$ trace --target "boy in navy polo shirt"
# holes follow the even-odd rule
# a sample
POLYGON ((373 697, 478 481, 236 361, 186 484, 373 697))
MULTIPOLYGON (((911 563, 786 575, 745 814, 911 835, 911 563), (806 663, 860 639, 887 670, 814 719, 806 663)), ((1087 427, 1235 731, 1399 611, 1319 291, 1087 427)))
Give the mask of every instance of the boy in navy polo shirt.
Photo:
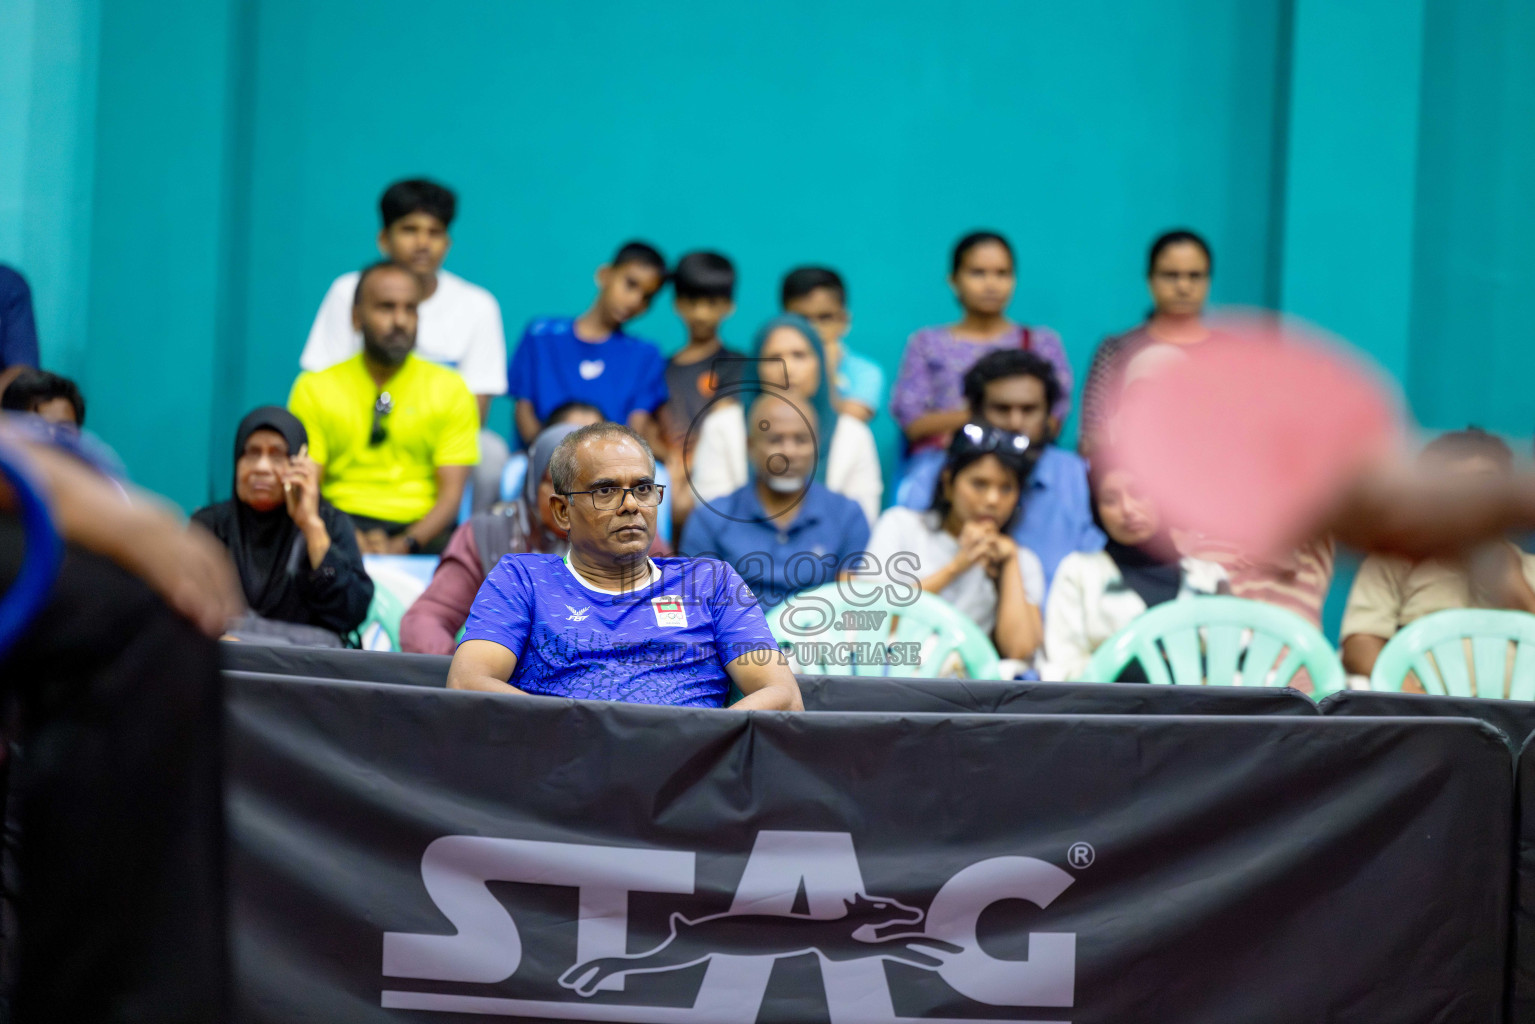
POLYGON ((655 436, 654 415, 666 401, 665 361, 656 345, 624 333, 623 325, 646 312, 668 277, 664 260, 655 247, 633 240, 620 247, 612 260, 597 270, 598 295, 591 307, 577 318, 542 318, 532 321, 523 334, 508 370, 508 393, 515 401, 515 424, 525 443, 531 443, 552 410, 572 400, 596 405, 608 420, 628 425, 647 438, 655 436))
POLYGON ((857 502, 831 491, 812 477, 817 449, 813 410, 801 408, 778 394, 765 394, 750 404, 747 452, 754 478, 734 493, 696 506, 688 519, 678 548, 684 556, 718 558, 732 565, 766 610, 795 594, 829 582, 859 554, 866 550, 870 535, 867 519, 857 502))

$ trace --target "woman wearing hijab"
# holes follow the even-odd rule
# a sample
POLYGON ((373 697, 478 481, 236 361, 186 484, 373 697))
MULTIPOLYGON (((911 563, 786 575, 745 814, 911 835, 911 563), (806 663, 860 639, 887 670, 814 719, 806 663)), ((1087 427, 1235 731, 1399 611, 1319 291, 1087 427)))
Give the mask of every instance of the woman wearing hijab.
MULTIPOLYGON (((871 525, 878 516, 883 494, 878 453, 869 425, 854 415, 836 412, 836 397, 825 372, 826 356, 820 335, 804 317, 790 314, 771 319, 758 331, 754 346, 756 384, 746 389, 750 393, 784 393, 814 410, 816 424, 835 426, 818 430, 815 479, 832 491, 858 503, 871 525)), ((742 401, 718 402, 700 424, 691 470, 692 491, 700 500, 709 501, 732 494, 749 482, 746 436, 760 425, 748 423, 742 401)))
POLYGON ((192 517, 225 544, 237 568, 250 614, 232 633, 318 646, 337 646, 363 622, 373 596, 373 583, 365 574, 350 518, 319 497, 319 468, 307 455, 307 433, 299 420, 282 407, 269 406, 256 409, 242 420, 236 434, 234 495, 232 499, 198 510, 192 517))
MULTIPOLYGON (((1136 488, 1134 478, 1125 470, 1112 468, 1098 474, 1094 494, 1095 515, 1108 540, 1102 552, 1074 552, 1062 560, 1051 587, 1045 611, 1043 679, 1066 682, 1080 679, 1096 649, 1151 607, 1180 598, 1229 593, 1225 569, 1214 563, 1193 558, 1179 558, 1154 506, 1136 488)), ((1120 681, 1146 681, 1135 662, 1120 681)))
MULTIPOLYGON (((567 536, 554 525, 549 500, 554 488, 547 469, 555 448, 569 434, 598 418, 581 416, 545 427, 529 447, 527 476, 518 500, 473 517, 454 532, 429 585, 402 618, 400 628, 401 649, 408 653, 453 654, 457 645, 457 635, 466 621, 473 602, 488 572, 507 554, 530 553, 564 554, 568 545, 567 536)), ((671 550, 658 537, 650 551, 655 558, 669 555, 671 550)))

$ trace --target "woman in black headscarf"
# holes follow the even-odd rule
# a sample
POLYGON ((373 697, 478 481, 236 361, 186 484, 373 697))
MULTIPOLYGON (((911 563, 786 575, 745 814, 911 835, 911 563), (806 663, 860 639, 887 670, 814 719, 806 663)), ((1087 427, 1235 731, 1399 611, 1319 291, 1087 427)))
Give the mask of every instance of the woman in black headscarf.
POLYGON ((350 518, 319 497, 319 467, 307 455, 307 433, 298 419, 282 407, 268 406, 251 411, 240 423, 236 436, 234 498, 199 510, 191 517, 214 533, 227 546, 238 570, 245 598, 253 615, 269 623, 287 623, 312 629, 267 629, 255 621, 234 632, 267 633, 298 643, 338 644, 364 621, 375 589, 365 572, 350 518))

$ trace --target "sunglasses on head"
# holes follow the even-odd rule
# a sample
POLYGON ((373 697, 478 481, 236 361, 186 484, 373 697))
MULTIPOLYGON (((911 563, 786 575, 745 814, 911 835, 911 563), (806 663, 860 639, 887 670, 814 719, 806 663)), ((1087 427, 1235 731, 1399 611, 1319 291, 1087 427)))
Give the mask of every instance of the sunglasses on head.
POLYGON ((387 430, 384 420, 393 410, 393 399, 389 392, 385 391, 380 393, 374 405, 372 426, 369 438, 369 445, 375 447, 383 443, 388 438, 387 430))
POLYGON ((967 423, 956 432, 951 449, 955 454, 965 454, 975 452, 1024 457, 1030 446, 1030 441, 1026 436, 986 424, 967 423))

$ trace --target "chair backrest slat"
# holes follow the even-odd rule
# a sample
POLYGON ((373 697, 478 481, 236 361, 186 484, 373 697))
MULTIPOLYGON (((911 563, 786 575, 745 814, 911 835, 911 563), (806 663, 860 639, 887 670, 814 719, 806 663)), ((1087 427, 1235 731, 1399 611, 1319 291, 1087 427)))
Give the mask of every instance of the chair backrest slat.
MULTIPOLYGON (((1149 682, 1158 685, 1171 685, 1175 681, 1169 670, 1168 662, 1154 639, 1148 638, 1136 648, 1139 661, 1149 682)), ((1117 670, 1110 680, 1117 677, 1117 670)))
POLYGON ((1452 696, 1467 697, 1474 695, 1462 637, 1455 637, 1434 644, 1430 649, 1447 693, 1452 696))
POLYGON ((1215 623, 1205 628, 1206 668, 1205 678, 1212 685, 1233 685, 1237 679, 1238 663, 1243 653, 1243 628, 1239 625, 1228 623, 1215 623))
POLYGON ((1535 700, 1535 644, 1521 643, 1515 647, 1516 652, 1508 686, 1508 698, 1516 700, 1535 700))
POLYGON ((1241 685, 1248 686, 1259 686, 1266 685, 1277 658, 1284 644, 1278 637, 1265 633, 1256 633, 1249 641, 1243 666, 1241 685))
POLYGON ((1203 670, 1200 647, 1200 636, 1196 627, 1169 632, 1161 638, 1174 679, 1180 682, 1187 680, 1199 680, 1203 678, 1203 670))
POLYGON ((1494 636, 1478 636, 1471 640, 1473 670, 1475 674, 1474 691, 1477 697, 1502 698, 1505 692, 1505 684, 1507 676, 1509 643, 1506 638, 1494 636))
POLYGON ((1430 658, 1429 652, 1425 651, 1416 656, 1412 662, 1412 670, 1425 690, 1430 693, 1444 694, 1448 692, 1444 681, 1434 660, 1430 658))

